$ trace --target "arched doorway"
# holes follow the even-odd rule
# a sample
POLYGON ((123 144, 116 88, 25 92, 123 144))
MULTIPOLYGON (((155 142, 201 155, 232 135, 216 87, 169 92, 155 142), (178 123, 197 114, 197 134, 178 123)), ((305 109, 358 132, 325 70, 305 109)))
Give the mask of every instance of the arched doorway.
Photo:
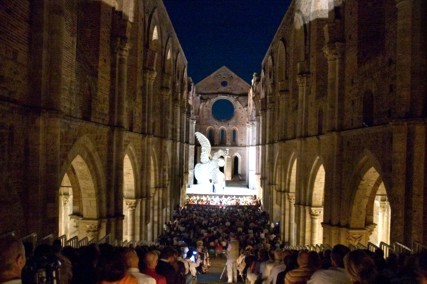
POLYGON ((123 161, 123 213, 124 217, 123 224, 123 240, 132 241, 140 239, 137 237, 139 230, 137 225, 140 221, 140 206, 139 201, 136 197, 136 181, 134 167, 131 159, 129 155, 130 154, 126 154, 123 161))
POLYGON ((323 229, 321 225, 323 221, 324 192, 325 186, 325 170, 323 164, 320 163, 319 158, 317 158, 312 171, 309 185, 312 189, 312 193, 310 213, 310 222, 311 226, 310 235, 310 241, 312 245, 319 244, 323 243, 323 229))
POLYGON ((285 224, 284 229, 285 237, 284 241, 292 245, 296 245, 296 233, 295 210, 295 196, 296 188, 297 166, 297 160, 295 156, 293 156, 290 161, 287 178, 287 194, 286 198, 287 198, 285 205, 286 205, 285 212, 285 224))
POLYGON ((236 156, 234 156, 233 161, 233 179, 235 178, 239 178, 239 158, 236 154, 236 156))
POLYGON ((90 240, 99 237, 98 207, 97 192, 95 184, 95 178, 86 161, 81 155, 77 155, 70 164, 63 177, 59 191, 59 235, 66 235, 68 239, 76 236, 80 239, 86 237, 90 240))
POLYGON ((358 172, 355 173, 353 183, 354 187, 353 192, 354 192, 351 207, 349 231, 349 243, 353 245, 360 243, 366 245, 369 241, 377 245, 381 242, 390 243, 390 226, 391 210, 387 195, 387 190, 380 173, 371 161, 367 156, 361 160, 358 172))

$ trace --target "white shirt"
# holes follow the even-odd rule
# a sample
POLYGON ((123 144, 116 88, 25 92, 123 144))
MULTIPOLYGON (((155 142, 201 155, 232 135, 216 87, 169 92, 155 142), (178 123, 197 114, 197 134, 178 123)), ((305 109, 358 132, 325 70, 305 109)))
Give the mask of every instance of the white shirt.
POLYGON ((280 263, 280 264, 276 266, 271 269, 271 272, 268 278, 268 283, 271 283, 276 284, 277 276, 278 274, 286 269, 286 265, 284 263, 280 263))
POLYGON ((307 284, 321 284, 325 283, 330 284, 350 284, 352 283, 346 273, 344 268, 334 267, 332 267, 328 269, 322 269, 315 272, 308 281, 307 284))
POLYGON ((129 268, 128 271, 128 273, 135 277, 137 280, 138 284, 156 284, 156 280, 150 276, 142 273, 140 273, 138 268, 129 268))

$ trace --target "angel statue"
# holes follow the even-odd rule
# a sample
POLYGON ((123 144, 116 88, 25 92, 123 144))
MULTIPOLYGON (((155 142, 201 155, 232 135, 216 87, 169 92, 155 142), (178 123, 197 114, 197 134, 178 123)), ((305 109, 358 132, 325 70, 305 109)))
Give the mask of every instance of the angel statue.
POLYGON ((195 176, 197 180, 198 184, 210 184, 211 180, 216 190, 224 190, 225 186, 225 175, 219 169, 219 167, 223 167, 225 164, 225 160, 221 157, 228 155, 228 150, 220 149, 214 153, 212 159, 210 158, 211 146, 209 141, 204 135, 199 132, 195 133, 197 139, 201 145, 200 163, 197 163, 195 167, 195 176))

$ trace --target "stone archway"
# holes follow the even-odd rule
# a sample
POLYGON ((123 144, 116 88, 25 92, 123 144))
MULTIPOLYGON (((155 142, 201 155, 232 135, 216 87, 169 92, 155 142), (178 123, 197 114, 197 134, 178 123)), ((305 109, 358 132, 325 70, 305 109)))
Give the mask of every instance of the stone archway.
POLYGON ((292 245, 296 245, 296 232, 295 209, 295 201, 296 187, 297 167, 298 161, 294 154, 290 160, 287 175, 287 183, 285 209, 285 219, 284 234, 285 236, 284 241, 292 245))
POLYGON ((323 221, 324 200, 325 180, 325 170, 323 165, 317 157, 313 167, 311 174, 310 173, 309 187, 311 190, 312 196, 311 196, 310 219, 311 228, 310 233, 310 241, 312 245, 319 244, 323 243, 323 230, 321 224, 323 221))
POLYGON ((362 159, 359 172, 354 175, 353 184, 353 194, 350 213, 348 236, 348 240, 349 244, 356 245, 359 243, 366 245, 369 241, 377 245, 381 242, 389 243, 390 239, 390 225, 391 209, 388 200, 387 191, 380 172, 373 165, 370 159, 366 157, 362 159))
POLYGON ((137 179, 136 175, 137 171, 137 165, 136 167, 134 156, 132 151, 128 150, 124 157, 123 162, 123 213, 124 217, 123 224, 123 240, 131 241, 138 240, 139 231, 139 227, 141 227, 136 224, 140 224, 141 220, 140 207, 141 206, 140 201, 137 197, 137 179))
POLYGON ((99 223, 97 219, 99 214, 98 209, 98 205, 97 192, 95 182, 95 178, 89 167, 87 162, 81 155, 77 155, 72 161, 68 169, 63 177, 59 191, 59 235, 66 235, 68 239, 77 235, 80 239, 86 237, 90 239, 97 238, 99 230, 99 223))

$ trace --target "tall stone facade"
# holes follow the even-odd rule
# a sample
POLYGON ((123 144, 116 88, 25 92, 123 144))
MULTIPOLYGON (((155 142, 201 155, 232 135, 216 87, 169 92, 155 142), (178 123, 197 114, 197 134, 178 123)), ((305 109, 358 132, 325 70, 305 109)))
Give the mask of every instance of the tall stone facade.
POLYGON ((161 0, 115 0, 103 1, 69 0, 65 1, 49 0, 32 1, 26 0, 5 0, 0 3, 0 131, 0 173, 2 181, 0 188, 0 226, 2 231, 14 230, 19 237, 34 232, 41 236, 52 233, 74 237, 102 238, 108 234, 113 238, 128 240, 154 240, 162 228, 161 224, 170 218, 173 207, 180 202, 180 190, 187 184, 181 174, 187 168, 189 116, 187 62, 164 6, 161 0))
MULTIPOLYGON (((195 130, 205 135, 210 141, 212 148, 212 152, 222 149, 227 149, 229 154, 225 157, 225 166, 220 170, 224 171, 227 186, 237 186, 248 187, 252 189, 256 189, 255 185, 251 183, 254 173, 250 168, 251 161, 255 163, 255 155, 250 155, 251 147, 250 139, 253 135, 248 127, 250 119, 249 111, 248 94, 251 86, 225 66, 223 66, 201 81, 194 86, 192 108, 192 115, 195 125, 195 130)), ((196 146, 194 153, 197 162, 200 155, 200 146, 196 146)), ((195 181, 190 177, 189 182, 190 187, 195 181)))
POLYGON ((264 195, 263 203, 275 220, 282 222, 282 239, 291 244, 342 243, 346 244, 392 242, 396 241, 411 246, 414 241, 427 243, 426 113, 427 35, 424 30, 427 11, 426 1, 418 0, 329 1, 325 0, 302 1, 294 0, 287 11, 263 61, 260 79, 253 82, 254 105, 258 107, 255 121, 261 126, 257 144, 262 145, 260 152, 261 184, 264 195))

